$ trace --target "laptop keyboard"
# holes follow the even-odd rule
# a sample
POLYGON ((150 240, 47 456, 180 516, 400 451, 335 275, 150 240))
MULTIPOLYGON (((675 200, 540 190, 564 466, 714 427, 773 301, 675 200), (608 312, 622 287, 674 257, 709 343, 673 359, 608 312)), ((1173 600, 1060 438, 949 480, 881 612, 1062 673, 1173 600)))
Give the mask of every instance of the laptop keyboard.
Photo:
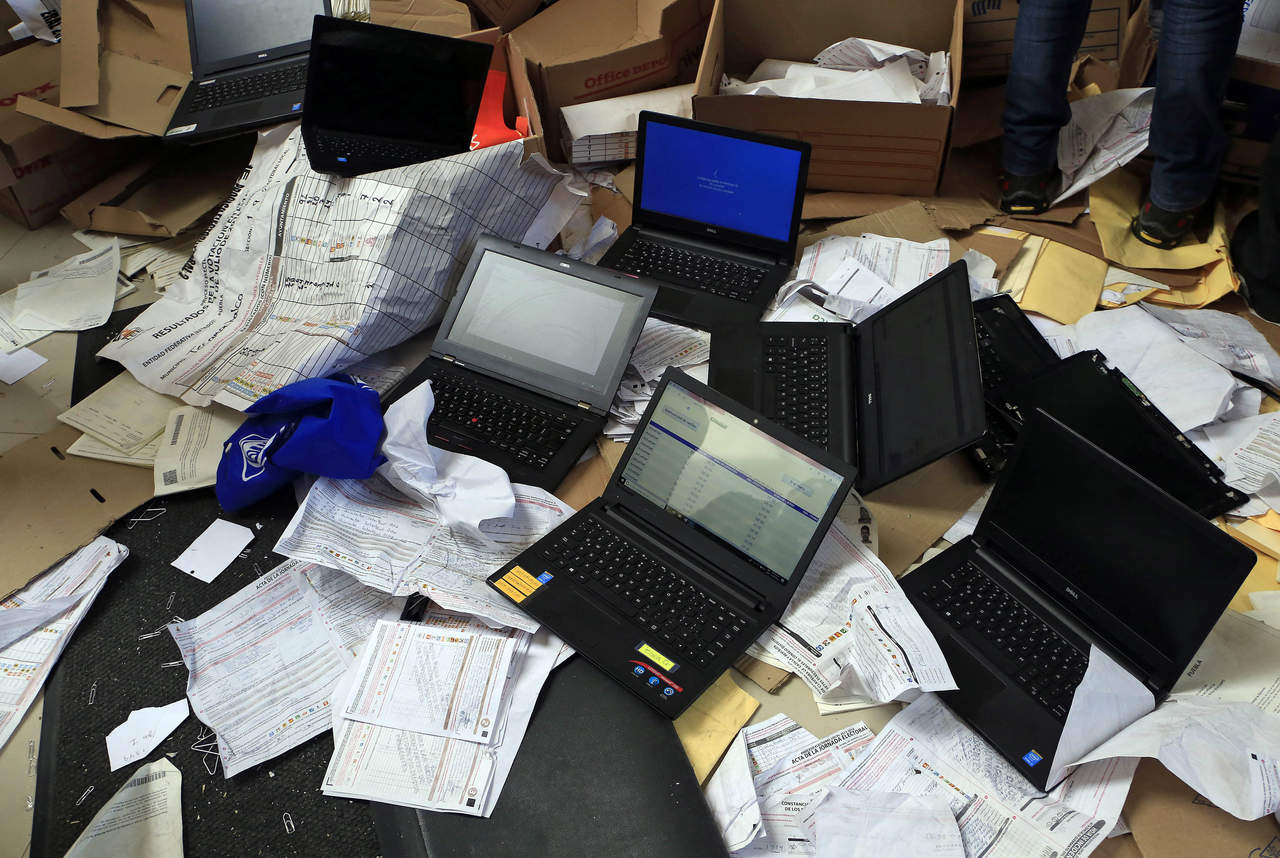
POLYGON ((641 239, 632 243, 614 267, 623 272, 670 281, 700 289, 712 294, 745 302, 750 300, 759 287, 768 269, 741 263, 715 256, 694 252, 675 246, 641 239))
POLYGON ((444 429, 451 433, 503 451, 516 462, 540 470, 544 468, 581 422, 507 397, 455 374, 436 370, 430 377, 436 405, 429 421, 429 429, 436 430, 444 429))
POLYGON ((829 427, 828 348, 826 338, 817 336, 766 336, 764 344, 764 371, 775 380, 775 400, 773 418, 798 434, 823 447, 828 443, 829 427))
POLYGON ((578 582, 582 588, 646 630, 656 643, 660 641, 686 661, 705 667, 741 638, 750 624, 726 605, 679 573, 592 518, 584 518, 567 533, 549 540, 541 554, 578 582))
POLYGON ((272 95, 305 89, 307 69, 307 60, 296 63, 277 67, 257 73, 216 79, 209 84, 195 84, 196 90, 190 105, 190 110, 205 110, 231 104, 261 99, 272 95))
POLYGON ((924 591, 923 598, 955 628, 964 630, 966 639, 980 639, 986 646, 1002 653, 1016 665, 1014 680, 1059 720, 1065 720, 1075 689, 1082 679, 1087 665, 1087 656, 1078 650, 1065 638, 1024 606, 974 563, 968 562, 924 591))
POLYGON ((327 132, 316 137, 313 144, 319 154, 339 156, 344 163, 348 157, 367 163, 390 163, 405 164, 416 163, 440 157, 443 151, 440 147, 430 147, 419 144, 384 140, 353 135, 338 135, 327 132))

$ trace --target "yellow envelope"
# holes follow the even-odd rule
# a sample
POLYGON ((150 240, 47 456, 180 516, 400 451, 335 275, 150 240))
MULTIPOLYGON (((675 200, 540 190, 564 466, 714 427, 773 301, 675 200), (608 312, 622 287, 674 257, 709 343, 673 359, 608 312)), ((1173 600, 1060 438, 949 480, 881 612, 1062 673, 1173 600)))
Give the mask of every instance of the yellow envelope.
POLYGON ((1198 309, 1238 289, 1239 282, 1226 257, 1206 267, 1197 285, 1187 288, 1174 288, 1166 292, 1158 291, 1147 299, 1152 303, 1184 309, 1198 309))
POLYGON ((1263 514, 1250 517, 1250 520, 1256 523, 1274 531, 1280 531, 1280 514, 1273 510, 1268 510, 1263 514))
POLYGON ((1129 268, 1178 269, 1196 268, 1219 261, 1226 256, 1225 212, 1221 204, 1216 207, 1213 227, 1206 242, 1180 245, 1172 250, 1162 250, 1142 243, 1130 231, 1130 223, 1137 214, 1141 203, 1142 190, 1139 178, 1122 170, 1117 170, 1097 180, 1090 188, 1090 216, 1097 230, 1106 258, 1129 268))
POLYGON ((673 722, 700 785, 706 780, 731 742, 760 705, 755 698, 741 690, 727 671, 673 722))
POLYGON ((1059 242, 1046 241, 1031 273, 1018 303, 1024 311, 1034 311, 1064 324, 1073 324, 1097 307, 1105 275, 1108 267, 1105 261, 1059 242))

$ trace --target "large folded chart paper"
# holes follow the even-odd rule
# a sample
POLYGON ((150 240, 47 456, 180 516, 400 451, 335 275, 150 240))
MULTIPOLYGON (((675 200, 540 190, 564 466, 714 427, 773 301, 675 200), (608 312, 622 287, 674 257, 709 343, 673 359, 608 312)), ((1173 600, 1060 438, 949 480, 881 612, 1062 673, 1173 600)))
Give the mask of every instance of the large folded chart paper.
POLYGON ((247 171, 207 235, 197 244, 188 278, 180 279, 99 354, 121 362, 145 385, 201 406, 215 399, 240 411, 262 396, 289 383, 339 370, 392 346, 438 321, 478 236, 485 232, 520 241, 560 177, 535 159, 523 164, 523 147, 517 142, 351 179, 322 175, 310 170, 296 126, 264 132, 247 171))

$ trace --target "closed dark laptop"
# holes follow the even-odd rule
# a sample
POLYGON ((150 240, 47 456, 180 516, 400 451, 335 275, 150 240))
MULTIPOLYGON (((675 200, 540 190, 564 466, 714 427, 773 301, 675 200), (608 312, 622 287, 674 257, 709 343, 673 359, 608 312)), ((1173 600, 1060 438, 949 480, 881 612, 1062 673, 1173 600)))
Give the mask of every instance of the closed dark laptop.
POLYGON ((857 325, 819 322, 766 322, 713 329, 709 377, 710 385, 769 416, 857 467, 856 489, 863 495, 973 442, 985 429, 984 407, 966 266, 957 262, 857 325))
POLYGON ((302 126, 308 160, 315 171, 350 176, 422 162, 469 151, 493 49, 489 44, 393 27, 319 16, 315 17, 302 126))
POLYGON ((980 470, 991 479, 1002 468, 1013 449, 1025 415, 1041 408, 1209 519, 1242 505, 1247 496, 1224 483, 1222 471, 1206 456, 1118 369, 1107 366, 1105 356, 1094 349, 1060 359, 1008 294, 974 302, 984 389, 987 403, 988 434, 969 450, 980 470))
POLYGON ((609 408, 656 291, 651 283, 491 236, 479 238, 439 328, 425 367, 436 402, 428 423, 429 441, 445 449, 475 455, 503 467, 513 481, 554 490, 603 428, 609 408))
POLYGON ((669 321, 706 329, 729 320, 755 321, 789 275, 794 261, 809 155, 807 142, 737 130, 642 110, 639 118, 632 224, 602 258, 600 265, 655 279, 663 284, 652 313, 669 321))
POLYGON ((784 610, 852 484, 852 467, 674 368, 667 369, 602 497, 589 504, 487 579, 490 585, 569 643, 578 652, 660 713, 674 718, 707 688, 784 610))
POLYGON ((185 0, 193 76, 170 122, 165 138, 185 142, 200 142, 269 124, 298 118, 302 113, 307 70, 307 55, 314 17, 330 15, 330 0, 185 0))
POLYGON ((903 578, 903 588, 939 642, 959 688, 939 696, 1036 786, 1044 789, 1074 692, 1086 669, 1091 646, 1097 646, 1144 684, 1159 702, 1168 694, 1255 563, 1254 553, 1141 476, 1041 410, 1031 415, 1010 463, 1001 474, 974 533, 903 578))

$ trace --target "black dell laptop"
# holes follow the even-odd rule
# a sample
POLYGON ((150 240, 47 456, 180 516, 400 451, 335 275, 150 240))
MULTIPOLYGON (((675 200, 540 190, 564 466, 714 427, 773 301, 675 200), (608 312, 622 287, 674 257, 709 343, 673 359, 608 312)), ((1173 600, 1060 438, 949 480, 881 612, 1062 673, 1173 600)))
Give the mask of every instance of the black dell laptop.
POLYGON ((728 320, 756 321, 787 278, 794 264, 810 147, 803 141, 758 134, 642 110, 639 117, 632 224, 599 261, 602 266, 655 279, 662 284, 652 315, 672 322, 705 329, 728 320))
POLYGON ((185 142, 200 142, 269 124, 296 119, 302 115, 313 16, 330 14, 330 0, 185 0, 193 76, 170 122, 165 138, 185 142))
POLYGON ((554 490, 603 428, 609 408, 656 291, 654 284, 491 236, 482 236, 477 242, 422 369, 431 383, 436 402, 427 427, 430 442, 445 449, 474 455, 504 467, 512 481, 554 490))
POLYGON ((968 450, 973 461, 988 479, 994 478, 1012 452, 1025 417, 1039 407, 1204 516, 1211 519, 1242 504, 1248 496, 1224 483, 1222 470, 1193 443, 1118 368, 1108 367, 1104 354, 1092 349, 1061 360, 1009 296, 1000 295, 973 303, 987 410, 988 433, 968 450))
POLYGON ((343 19, 315 16, 302 120, 302 133, 309 162, 315 171, 350 176, 408 165, 466 152, 470 146, 493 50, 490 44, 343 19))
POLYGON ((984 407, 966 266, 959 261, 856 325, 818 322, 760 322, 745 326, 724 326, 713 329, 708 382, 718 390, 758 410, 858 467, 856 488, 863 495, 971 443, 984 432, 984 407))
POLYGON ((940 645, 959 688, 938 695, 1038 788, 1049 789, 1048 777, 1074 693, 1087 667, 1091 646, 1097 646, 1142 683, 1159 703, 1170 691, 1254 565, 1253 552, 1116 459, 1042 411, 1030 415, 1017 450, 1000 476, 974 533, 904 577, 901 585, 940 645))
POLYGON ((488 584, 556 633, 577 651, 655 709, 673 719, 720 676, 760 633, 782 614, 852 485, 853 468, 825 451, 671 367, 667 370, 603 494, 491 576, 488 584))

